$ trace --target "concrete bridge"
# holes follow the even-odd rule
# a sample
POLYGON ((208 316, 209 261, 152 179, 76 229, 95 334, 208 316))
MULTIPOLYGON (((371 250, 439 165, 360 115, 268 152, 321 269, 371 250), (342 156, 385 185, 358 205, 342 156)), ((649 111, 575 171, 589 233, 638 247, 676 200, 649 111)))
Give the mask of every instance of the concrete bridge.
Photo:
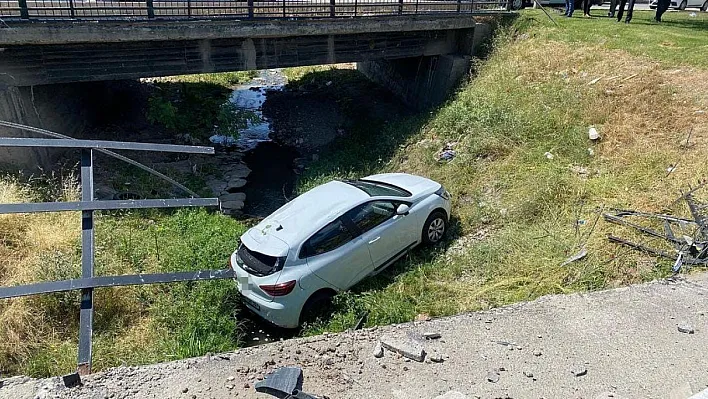
MULTIPOLYGON (((411 106, 425 108, 442 102, 470 68, 470 60, 490 34, 489 18, 509 14, 510 5, 496 0, 375 0, 371 2, 356 0, 321 0, 225 1, 179 0, 168 1, 78 0, 0 0, 0 118, 33 125, 42 123, 38 110, 47 114, 62 113, 55 109, 79 98, 84 90, 75 83, 164 76, 352 62, 369 78, 389 88, 411 106)), ((48 125, 71 135, 71 129, 63 128, 67 121, 48 125)))

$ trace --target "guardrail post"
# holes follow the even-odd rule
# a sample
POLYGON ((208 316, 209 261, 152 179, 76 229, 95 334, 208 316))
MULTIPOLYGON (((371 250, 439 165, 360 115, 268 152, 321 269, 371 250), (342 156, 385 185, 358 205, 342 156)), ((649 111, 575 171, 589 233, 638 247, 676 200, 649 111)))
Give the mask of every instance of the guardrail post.
POLYGON ((457 13, 461 13, 461 0, 457 0, 457 13))
POLYGON ((18 3, 20 10, 20 14, 22 19, 29 19, 28 7, 27 4, 26 0, 19 0, 19 3, 18 3))
POLYGON ((283 13, 283 18, 286 18, 286 0, 283 0, 283 11, 282 9, 283 13))
POLYGON ((335 17, 336 13, 335 10, 335 0, 330 0, 330 17, 335 17))
POLYGON ((248 10, 248 18, 250 19, 254 18, 254 0, 248 0, 247 4, 248 10))
POLYGON ((148 18, 153 19, 155 18, 153 0, 146 0, 146 2, 148 18))
POLYGON ((187 0, 187 13, 189 18, 191 18, 192 14, 192 7, 191 0, 187 0))
POLYGON ((73 19, 75 17, 74 0, 70 0, 69 3, 70 11, 70 15, 73 19))
POLYGON ((354 0, 354 15, 356 18, 357 14, 358 0, 354 0))
POLYGON ((398 9, 398 14, 401 15, 403 14, 403 0, 399 0, 398 9))
MULTIPOLYGON (((92 350, 93 306, 93 288, 86 288, 81 290, 78 361, 77 370, 80 375, 90 374, 91 370, 92 350)), ((81 257, 82 271, 82 278, 92 278, 94 271, 94 223, 92 210, 83 210, 82 215, 82 253, 81 257)), ((81 191, 82 201, 93 201, 93 180, 92 149, 82 149, 81 154, 81 191)))

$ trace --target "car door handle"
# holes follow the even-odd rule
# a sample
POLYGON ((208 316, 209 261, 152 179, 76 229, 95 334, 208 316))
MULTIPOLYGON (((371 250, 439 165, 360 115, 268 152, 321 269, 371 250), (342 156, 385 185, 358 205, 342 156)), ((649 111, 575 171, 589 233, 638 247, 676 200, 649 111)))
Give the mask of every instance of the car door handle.
POLYGON ((377 237, 374 239, 368 242, 370 244, 372 244, 379 240, 382 237, 378 236, 380 237, 377 237))

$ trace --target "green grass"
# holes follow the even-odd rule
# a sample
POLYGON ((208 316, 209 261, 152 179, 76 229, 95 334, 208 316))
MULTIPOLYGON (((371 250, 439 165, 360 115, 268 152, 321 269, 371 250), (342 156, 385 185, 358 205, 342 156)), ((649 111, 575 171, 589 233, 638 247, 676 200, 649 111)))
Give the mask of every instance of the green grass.
POLYGON ((659 61, 669 67, 682 65, 704 67, 708 64, 708 13, 691 10, 665 13, 660 24, 654 21, 655 11, 636 11, 630 24, 619 23, 614 19, 604 16, 605 10, 595 10, 591 13, 597 17, 589 20, 577 12, 573 18, 564 18, 550 10, 549 12, 558 25, 557 27, 539 10, 527 10, 522 12, 522 18, 533 19, 533 28, 528 31, 530 35, 547 40, 597 45, 599 49, 624 50, 633 55, 640 56, 659 61), (691 18, 692 13, 697 16, 691 18))
MULTIPOLYGON (((706 138, 705 121, 693 113, 706 93, 669 73, 680 63, 707 68, 706 53, 694 49, 705 47, 707 31, 669 22, 675 19, 690 21, 685 16, 672 12, 662 26, 643 24, 649 13, 638 13, 636 24, 626 27, 601 18, 560 20, 561 28, 554 27, 539 11, 528 11, 497 37, 490 58, 476 67, 476 76, 448 103, 431 114, 391 121, 361 120, 347 137, 341 139, 302 175, 299 185, 300 192, 329 180, 364 176, 372 173, 400 171, 421 174, 441 182, 453 195, 452 229, 447 242, 436 248, 419 248, 380 275, 339 296, 333 318, 307 327, 307 334, 348 329, 366 310, 369 326, 414 320, 417 314, 442 316, 499 306, 551 294, 593 290, 639 282, 668 275, 670 264, 659 259, 655 267, 647 267, 647 257, 607 242, 603 235, 617 228, 595 221, 603 207, 619 206, 660 209, 678 195, 678 189, 708 174, 704 159, 708 149, 700 144, 684 151, 680 144, 691 127, 706 138), (650 41, 681 36, 680 47, 694 46, 677 54, 658 50, 650 41), (450 142, 458 155, 452 162, 439 162, 436 155, 450 142), (584 246, 590 254, 581 261, 563 267, 560 263, 584 246), (666 167, 678 159, 691 166, 666 179, 666 167), (587 131, 594 124, 604 134, 601 144, 589 143, 587 131), (578 175, 577 168, 587 168, 589 176, 578 175), (588 83, 596 77, 604 78, 595 84, 588 83), (632 44, 648 40, 641 48, 632 44)), ((310 71, 299 78, 304 82, 317 80, 319 71, 310 71)), ((707 75, 695 73, 694 80, 701 81, 707 75)))

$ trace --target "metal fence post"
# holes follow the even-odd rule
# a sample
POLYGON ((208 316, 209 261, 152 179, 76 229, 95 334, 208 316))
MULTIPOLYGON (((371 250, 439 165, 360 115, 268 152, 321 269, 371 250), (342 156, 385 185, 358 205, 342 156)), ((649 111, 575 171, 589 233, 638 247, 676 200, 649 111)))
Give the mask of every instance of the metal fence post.
POLYGON ((358 0, 354 0, 354 14, 355 18, 357 16, 357 12, 358 0))
POLYGON ((398 14, 401 15, 403 14, 403 0, 399 0, 398 10, 398 14))
POLYGON ((330 17, 335 17, 336 13, 335 10, 335 0, 330 0, 330 17))
POLYGON ((191 18, 192 14, 192 7, 191 0, 187 0, 187 9, 188 17, 191 18))
POLYGON ((283 18, 286 18, 286 0, 283 0, 283 4, 282 8, 283 6, 282 12, 283 10, 283 18))
POLYGON ((70 15, 73 19, 75 17, 74 0, 70 0, 69 3, 70 11, 70 15))
POLYGON ((28 10, 27 1, 25 0, 19 0, 18 4, 20 9, 20 14, 22 19, 29 19, 29 14, 28 10))
MULTIPOLYGON (((83 288, 81 292, 81 301, 80 316, 78 362, 77 371, 82 375, 90 374, 91 370, 93 318, 93 288, 83 288)), ((82 269, 82 278, 92 278, 94 271, 94 223, 92 210, 83 210, 82 215, 82 253, 81 257, 82 269)), ((93 180, 92 149, 81 149, 81 193, 82 201, 93 201, 93 180)))
POLYGON ((461 0, 457 0, 457 13, 461 13, 461 0))
POLYGON ((248 10, 248 18, 252 19, 253 17, 254 19, 254 1, 252 0, 248 0, 247 4, 248 10))
POLYGON ((147 12, 148 18, 152 19, 155 18, 153 0, 146 0, 147 12))

